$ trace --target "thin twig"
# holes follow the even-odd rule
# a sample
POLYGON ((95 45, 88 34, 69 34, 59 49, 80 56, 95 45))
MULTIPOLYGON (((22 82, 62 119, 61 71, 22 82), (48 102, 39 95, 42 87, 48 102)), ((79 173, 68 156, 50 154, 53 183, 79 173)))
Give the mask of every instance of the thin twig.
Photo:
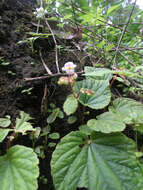
POLYGON ((135 53, 136 54, 141 55, 139 56, 143 57, 143 54, 140 53, 136 51, 131 49, 127 49, 127 51, 131 51, 135 53))
MULTIPOLYGON (((96 36, 90 35, 92 34, 88 34, 83 31, 81 31, 87 35, 85 36, 91 37, 94 41, 96 38, 96 37, 97 35, 97 38, 98 40, 98 38, 105 41, 110 45, 110 44, 114 44, 116 47, 118 44, 114 42, 111 42, 106 39, 101 35, 101 36, 90 29, 88 25, 88 27, 83 25, 82 26, 83 28, 87 28, 85 29, 87 30, 93 34, 95 34, 96 36)), ((132 48, 126 47, 122 45, 120 45, 120 51, 124 51, 128 50, 126 51, 131 51, 138 55, 143 56, 143 54, 140 53, 134 50, 138 50, 143 49, 142 47, 136 48, 132 48)), ((102 21, 100 22, 106 22, 106 24, 107 24, 113 27, 121 29, 121 31, 124 30, 120 28, 115 25, 111 24, 105 21, 100 20, 102 21)), ((67 19, 72 23, 77 25, 78 24, 82 25, 81 24, 77 22, 72 20, 73 19, 67 19)), ((114 49, 109 50, 111 51, 115 51, 117 49, 112 48, 114 49)), ((87 14, 81 10, 80 10, 77 8, 79 11, 82 11, 82 13, 87 14)), ((58 12, 58 16, 62 16, 59 14, 58 12)), ((126 28, 126 31, 127 32, 130 32, 128 31, 127 30, 126 28)))
MULTIPOLYGON (((138 48, 134 47, 130 47, 120 46, 119 52, 120 51, 131 50, 129 51, 134 50, 143 50, 143 47, 136 47, 138 48)), ((109 51, 115 51, 117 49, 113 48, 109 51)))
POLYGON ((131 61, 119 51, 118 51, 123 58, 128 61, 128 63, 132 64, 131 65, 136 67, 136 64, 135 64, 131 61))
POLYGON ((49 29, 52 35, 55 45, 55 58, 56 62, 57 72, 60 73, 58 61, 58 47, 57 42, 55 38, 55 36, 46 18, 45 17, 45 22, 49 29))
POLYGON ((49 75, 52 75, 52 73, 45 63, 43 58, 42 55, 41 51, 39 52, 42 63, 45 69, 49 75))
MULTIPOLYGON (((133 22, 131 23, 129 24, 139 24, 143 25, 143 22, 133 22)), ((118 25, 125 25, 125 23, 121 23, 118 25)))
POLYGON ((133 7, 130 13, 126 23, 123 28, 123 30, 118 43, 115 54, 113 61, 113 67, 117 66, 116 65, 116 60, 120 45, 124 35, 126 31, 127 27, 129 23, 134 10, 136 4, 136 0, 135 1, 133 5, 133 7))
MULTIPOLYGON (((24 81, 28 82, 29 81, 42 80, 52 77, 65 76, 70 76, 68 74, 64 73, 55 73, 55 74, 44 76, 37 77, 31 78, 24 78, 24 81)), ((76 72, 78 75, 79 73, 79 75, 84 73, 84 71, 78 71, 80 72, 76 72)))
MULTIPOLYGON (((96 36, 91 35, 93 34, 87 34, 86 32, 82 31, 85 35, 93 39, 94 40, 95 40, 97 35, 97 40, 99 37, 100 40, 104 40, 106 42, 110 45, 110 44, 114 44, 116 47, 118 44, 114 42, 111 42, 106 39, 102 36, 101 36, 90 29, 89 28, 89 27, 82 25, 83 28, 87 28, 85 29, 92 33, 96 35, 96 36)), ((121 48, 120 51, 128 50, 134 52, 136 54, 140 54, 138 55, 143 56, 142 54, 133 50, 133 49, 138 50, 143 49, 142 47, 138 48, 136 48, 128 49, 130 48, 122 45, 119 47, 121 48)), ((73 19, 69 19, 70 22, 77 25, 78 24, 80 24, 81 26, 81 24, 77 22, 72 20, 73 19)), ((114 49, 109 50, 111 51, 115 51, 117 49, 112 48, 114 49)), ((57 14, 60 16, 62 15, 57 14)))
MULTIPOLYGON (((106 21, 102 20, 98 18, 96 18, 97 20, 105 24, 110 26, 121 30, 122 31, 124 30, 120 27, 114 24, 112 24, 106 21)), ((81 13, 86 14, 88 14, 86 12, 80 9, 73 4, 71 6, 75 8, 75 9, 81 13)), ((131 32, 126 29, 126 33, 127 32, 134 35, 135 34, 131 32)), ((61 4, 65 4, 67 3, 63 3, 61 4)), ((141 35, 137 35, 140 36, 141 38, 141 35)), ((71 4, 70 2, 69 4, 71 4)), ((136 2, 135 3, 136 5, 136 2)), ((94 27, 95 27, 95 26, 94 25, 94 27)))

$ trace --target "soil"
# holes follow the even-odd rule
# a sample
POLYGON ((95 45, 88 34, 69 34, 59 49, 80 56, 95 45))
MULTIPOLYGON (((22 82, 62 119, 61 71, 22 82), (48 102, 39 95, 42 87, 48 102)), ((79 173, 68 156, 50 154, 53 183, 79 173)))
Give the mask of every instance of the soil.
MULTIPOLYGON (((37 6, 36 0, 1 0, 0 5, 0 117, 4 117, 9 114, 14 124, 16 117, 19 117, 20 110, 24 111, 34 118, 33 122, 33 126, 43 128, 47 125, 47 118, 49 113, 42 111, 43 101, 44 99, 47 108, 50 103, 54 103, 57 107, 61 107, 64 101, 66 96, 69 92, 66 87, 60 87, 57 85, 58 77, 54 77, 41 80, 26 81, 25 78, 31 78, 47 76, 46 71, 41 61, 39 53, 41 51, 45 62, 53 73, 57 73, 55 61, 55 56, 54 43, 52 38, 35 40, 33 44, 33 50, 29 43, 18 43, 29 37, 29 32, 36 32, 37 28, 36 24, 37 22, 33 13, 33 12, 37 6), (47 94, 45 99, 44 98, 45 87, 47 87, 47 94)), ((50 173, 50 160, 54 148, 47 148, 45 151, 45 158, 40 160, 40 176, 44 176, 48 181, 45 185, 39 177, 39 190, 54 190, 50 173)), ((61 137, 62 137, 72 130, 76 130, 77 126, 71 126, 71 128, 67 127, 66 118, 64 123, 64 121, 57 118, 57 122, 53 124, 52 131, 59 132, 61 137)), ((60 69, 66 61, 80 62, 77 58, 78 55, 62 51, 58 56, 60 69)), ((19 143, 32 148, 32 141, 27 136, 20 136, 12 143, 14 144, 19 143)), ((59 40, 58 43, 60 46, 60 43, 68 45, 70 47, 72 44, 70 40, 59 40)), ((2 152, 4 152, 6 145, 6 141, 0 145, 2 152)), ((36 142, 35 146, 44 144, 42 140, 36 142)), ((82 69, 82 65, 80 65, 78 69, 82 69)), ((75 52, 79 52, 75 48, 75 52)), ((43 30, 41 27, 39 31, 43 30)))

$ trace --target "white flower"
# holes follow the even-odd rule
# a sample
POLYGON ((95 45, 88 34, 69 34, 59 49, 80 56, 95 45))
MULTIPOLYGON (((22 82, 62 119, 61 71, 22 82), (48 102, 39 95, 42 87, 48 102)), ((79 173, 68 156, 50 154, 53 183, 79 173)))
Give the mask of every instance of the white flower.
POLYGON ((68 74, 73 74, 74 72, 74 70, 76 66, 73 62, 69 62, 65 63, 64 67, 62 67, 62 70, 66 72, 68 74))
POLYGON ((47 12, 47 10, 46 10, 42 7, 38 8, 36 8, 36 12, 34 12, 34 13, 38 19, 40 18, 44 18, 43 17, 47 12))

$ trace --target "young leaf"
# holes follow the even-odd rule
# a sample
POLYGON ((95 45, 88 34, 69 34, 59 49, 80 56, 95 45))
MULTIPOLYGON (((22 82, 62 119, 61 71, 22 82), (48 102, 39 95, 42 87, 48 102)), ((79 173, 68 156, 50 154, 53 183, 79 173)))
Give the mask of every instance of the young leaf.
POLYGON ((122 122, 122 118, 118 117, 117 116, 117 115, 111 112, 106 112, 102 114, 98 116, 97 115, 97 119, 92 119, 87 122, 87 126, 90 128, 95 131, 99 131, 104 133, 108 133, 122 131, 126 128, 124 127, 126 127, 124 122, 122 122))
POLYGON ((8 134, 9 133, 9 129, 0 129, 0 142, 2 142, 8 134))
POLYGON ((51 148, 56 146, 56 143, 52 142, 50 142, 49 144, 48 142, 48 147, 50 147, 51 148))
POLYGON ((101 49, 102 47, 103 49, 103 46, 107 43, 103 40, 96 46, 101 49))
POLYGON ((20 118, 21 116, 20 120, 18 117, 16 120, 16 125, 14 129, 16 133, 23 133, 21 134, 25 135, 27 131, 35 131, 35 130, 32 126, 30 122, 27 122, 31 119, 33 119, 29 116, 30 115, 22 111, 20 113, 20 118))
POLYGON ((71 115, 72 114, 77 110, 78 104, 77 100, 73 95, 69 95, 64 103, 63 107, 64 111, 67 115, 71 115))
POLYGON ((76 122, 77 121, 77 117, 75 116, 72 116, 68 117, 68 121, 67 119, 68 124, 72 124, 76 122))
POLYGON ((11 122, 9 117, 5 117, 7 118, 0 118, 0 127, 1 127, 5 128, 9 126, 11 122))
POLYGON ((39 174, 38 165, 38 160, 36 155, 31 148, 23 147, 25 146, 16 145, 9 149, 6 155, 2 156, 0 156, 0 189, 3 190, 37 190, 37 178, 39 174))
POLYGON ((79 102, 85 106, 87 106, 93 109, 101 109, 108 105, 110 101, 111 95, 111 94, 108 81, 106 80, 107 81, 101 80, 87 79, 82 81, 76 82, 76 83, 74 87, 74 91, 76 94, 80 94, 78 98, 79 102), (92 93, 91 95, 87 93, 86 92, 91 91, 92 93), (82 92, 86 91, 85 92, 85 93, 82 92))
POLYGON ((51 133, 50 135, 49 133, 49 138, 54 139, 59 139, 60 138, 60 134, 58 133, 51 133))
POLYGON ((111 13, 115 10, 119 10, 118 9, 121 5, 121 3, 118 4, 113 6, 109 8, 106 14, 108 17, 110 14, 111 13))
POLYGON ((136 157, 134 153, 135 149, 135 145, 133 141, 120 133, 108 134, 104 134, 98 133, 94 134, 91 140, 89 140, 87 135, 81 132, 77 131, 76 132, 72 132, 63 138, 56 148, 52 156, 51 165, 51 170, 55 187, 56 190, 76 190, 78 186, 78 188, 84 187, 90 190, 104 190, 139 190, 143 189, 143 175, 141 165, 136 157))
POLYGON ((49 116, 48 115, 47 122, 48 124, 53 123, 55 121, 59 114, 60 110, 59 108, 55 108, 49 116))
POLYGON ((110 51, 113 47, 114 49, 114 44, 109 44, 109 45, 105 47, 105 51, 110 51))

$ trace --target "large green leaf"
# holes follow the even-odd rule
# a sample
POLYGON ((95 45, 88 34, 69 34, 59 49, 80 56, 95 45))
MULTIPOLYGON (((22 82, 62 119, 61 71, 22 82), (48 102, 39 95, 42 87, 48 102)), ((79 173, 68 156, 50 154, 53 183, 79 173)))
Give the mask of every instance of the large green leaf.
POLYGON ((106 112, 102 114, 98 116, 97 115, 97 119, 92 119, 87 122, 88 127, 89 127, 95 131, 99 131, 104 133, 108 133, 115 132, 123 131, 125 128, 126 127, 124 121, 123 123, 120 117, 117 117, 117 115, 111 112, 106 112))
POLYGON ((123 122, 128 123, 126 124, 139 123, 143 123, 143 104, 132 99, 126 98, 119 98, 114 101, 113 102, 113 106, 109 108, 113 111, 112 112, 116 113, 117 117, 121 118, 123 122))
POLYGON ((37 178, 39 174, 38 165, 38 160, 36 155, 31 148, 29 148, 22 146, 16 145, 9 149, 6 155, 0 157, 0 189, 3 190, 37 190, 37 178))
POLYGON ((0 142, 2 142, 8 134, 9 133, 9 129, 0 129, 0 142))
POLYGON ((111 70, 104 68, 97 68, 86 66, 84 68, 85 74, 82 75, 86 75, 88 77, 99 80, 110 80, 112 78, 111 71, 111 70))
POLYGON ((120 133, 109 134, 105 134, 97 133, 89 140, 87 135, 81 132, 77 131, 76 132, 72 132, 63 138, 56 148, 52 156, 51 165, 51 170, 53 178, 54 183, 56 190, 76 190, 77 187, 84 187, 90 190, 139 190, 143 189, 143 174, 141 169, 140 164, 134 153, 136 147, 132 140, 120 133))
POLYGON ((101 80, 88 79, 81 81, 75 83, 74 90, 76 94, 80 94, 79 95, 78 99, 80 103, 93 109, 101 109, 108 105, 110 101, 111 95, 111 94, 108 81, 106 80, 101 80), (86 92, 86 91, 88 92, 89 90, 89 94, 87 93, 86 92), (85 93, 82 92, 84 92, 85 90, 85 93))
POLYGON ((35 131, 35 130, 31 124, 32 123, 28 122, 30 119, 33 119, 29 116, 30 115, 22 111, 20 113, 20 120, 18 117, 16 120, 16 125, 14 129, 16 133, 22 133, 23 135, 26 134, 27 131, 35 131))
POLYGON ((136 77, 143 78, 143 76, 140 75, 136 73, 128 71, 129 70, 112 70, 104 68, 99 68, 89 67, 85 67, 85 74, 82 75, 86 75, 88 77, 99 79, 105 80, 106 79, 111 79, 112 74, 115 74, 128 77, 136 77))
POLYGON ((71 115, 72 114, 76 111, 78 106, 78 102, 76 98, 72 95, 69 95, 64 103, 63 107, 64 111, 67 115, 71 115))

